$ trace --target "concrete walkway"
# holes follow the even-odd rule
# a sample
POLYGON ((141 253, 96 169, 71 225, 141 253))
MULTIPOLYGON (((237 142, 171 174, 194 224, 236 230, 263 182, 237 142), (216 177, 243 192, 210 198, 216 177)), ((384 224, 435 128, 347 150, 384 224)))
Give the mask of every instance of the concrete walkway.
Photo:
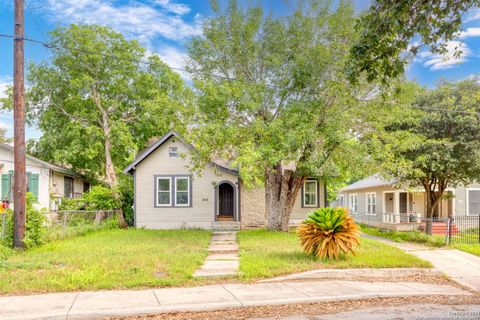
POLYGON ((210 244, 208 248, 209 253, 203 266, 194 272, 194 277, 220 277, 233 276, 237 275, 239 267, 238 246, 236 239, 236 232, 232 231, 233 232, 213 232, 210 244))
POLYGON ((110 291, 50 294, 25 296, 12 296, 0 297, 0 320, 57 319, 87 319, 114 316, 123 316, 182 311, 204 311, 243 307, 333 301, 342 301, 356 299, 416 296, 449 295, 469 295, 469 292, 452 286, 409 282, 373 282, 351 281, 308 281, 294 282, 245 284, 230 284, 185 288, 174 288, 154 289, 135 291, 110 291))
POLYGON ((454 249, 435 249, 417 244, 407 243, 398 243, 391 240, 380 237, 364 234, 362 234, 362 237, 373 239, 401 249, 415 255, 420 258, 429 261, 435 268, 448 276, 453 280, 475 291, 480 291, 480 257, 454 249))

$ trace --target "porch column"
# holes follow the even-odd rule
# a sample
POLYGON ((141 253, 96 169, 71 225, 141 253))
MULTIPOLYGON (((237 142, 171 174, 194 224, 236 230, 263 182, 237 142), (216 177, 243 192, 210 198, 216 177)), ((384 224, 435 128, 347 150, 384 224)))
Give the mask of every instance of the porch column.
POLYGON ((399 223, 400 221, 400 216, 399 218, 400 210, 400 191, 395 191, 394 194, 394 211, 393 222, 395 223, 399 223))

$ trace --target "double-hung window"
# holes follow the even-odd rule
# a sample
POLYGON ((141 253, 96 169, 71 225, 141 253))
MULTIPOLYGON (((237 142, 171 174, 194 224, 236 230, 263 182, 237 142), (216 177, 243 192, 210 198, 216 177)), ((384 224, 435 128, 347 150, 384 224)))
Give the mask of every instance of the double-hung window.
POLYGON ((480 215, 480 189, 467 189, 467 198, 468 204, 467 215, 480 215))
POLYGON ((191 180, 190 176, 157 176, 155 179, 155 206, 160 207, 187 207, 191 205, 191 180))
POLYGON ((351 194, 349 197, 349 208, 351 213, 356 214, 358 211, 358 195, 356 194, 351 194))
POLYGON ((189 206, 190 204, 189 194, 190 192, 190 179, 187 177, 175 177, 175 206, 189 206))
POLYGON ((171 177, 157 177, 156 180, 156 205, 159 206, 171 206, 171 189, 172 181, 171 177))
POLYGON ((367 214, 372 214, 372 215, 376 214, 376 193, 367 193, 366 196, 366 208, 367 214))
POLYGON ((307 180, 304 182, 303 191, 303 206, 306 207, 318 207, 318 185, 317 180, 307 180))
POLYGON ((178 147, 169 147, 169 157, 172 158, 178 158, 179 156, 178 147))

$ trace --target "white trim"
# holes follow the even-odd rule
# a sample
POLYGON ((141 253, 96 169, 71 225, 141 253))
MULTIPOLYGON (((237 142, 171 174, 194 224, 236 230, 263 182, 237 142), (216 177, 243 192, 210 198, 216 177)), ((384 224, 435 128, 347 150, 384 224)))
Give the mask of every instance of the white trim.
POLYGON ((174 195, 174 203, 176 207, 189 207, 190 205, 190 196, 191 198, 190 191, 190 177, 175 176, 174 179, 175 182, 174 187, 173 193, 174 195), (177 188, 178 184, 177 183, 178 179, 186 179, 187 181, 187 190, 185 191, 179 191, 182 192, 187 192, 187 203, 185 204, 177 204, 177 192, 178 192, 177 188))
MULTIPOLYGON (((469 211, 469 191, 480 191, 480 188, 465 188, 466 192, 466 196, 465 213, 467 216, 470 216, 469 211)), ((471 216, 478 216, 478 214, 474 215, 471 216)), ((452 209, 453 211, 453 208, 452 209)))
POLYGON ((377 211, 377 192, 366 192, 365 195, 365 209, 366 215, 376 215, 377 211), (368 196, 370 195, 374 195, 375 203, 374 201, 375 207, 375 211, 373 213, 369 213, 368 208, 368 196))
MULTIPOLYGON (((311 207, 315 208, 318 207, 318 188, 319 188, 318 184, 318 180, 308 179, 306 180, 305 181, 303 187, 303 207, 311 207), (314 191, 315 197, 315 204, 306 204, 306 196, 305 198, 306 190, 306 186, 307 182, 313 182, 315 185, 315 193, 314 191)), ((309 192, 310 194, 312 193, 310 192, 309 192)))
POLYGON ((340 206, 343 207, 345 203, 344 203, 345 201, 344 200, 345 198, 343 194, 339 195, 340 206))
POLYGON ((161 207, 167 207, 172 206, 172 177, 164 176, 157 176, 155 180, 156 186, 155 190, 156 188, 155 200, 156 206, 161 207), (169 203, 167 204, 160 204, 159 201, 159 192, 166 193, 168 192, 169 196, 169 203), (158 180, 169 180, 169 190, 167 191, 163 190, 159 190, 158 180))
POLYGON ((349 194, 348 199, 348 207, 350 212, 354 214, 358 214, 358 194, 356 193, 351 193, 353 194, 349 194), (355 197, 355 204, 356 210, 353 210, 352 205, 352 197, 355 197))

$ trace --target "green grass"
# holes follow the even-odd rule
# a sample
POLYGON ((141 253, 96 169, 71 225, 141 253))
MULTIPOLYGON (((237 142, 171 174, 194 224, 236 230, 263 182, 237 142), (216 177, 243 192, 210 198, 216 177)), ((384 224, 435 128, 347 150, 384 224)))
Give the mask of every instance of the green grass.
POLYGON ((453 243, 455 244, 451 244, 450 247, 475 255, 480 256, 480 244, 476 244, 460 243, 453 243))
POLYGON ((395 248, 370 239, 361 239, 361 245, 354 256, 343 257, 337 261, 320 260, 314 257, 306 255, 301 248, 299 240, 296 234, 292 233, 275 232, 264 230, 249 230, 239 232, 238 237, 240 248, 240 269, 243 279, 249 280, 267 277, 278 276, 320 268, 383 268, 406 267, 431 267, 430 263, 395 248))
POLYGON ((423 244, 427 246, 434 247, 440 247, 445 245, 445 236, 437 235, 432 235, 430 236, 422 232, 402 231, 395 231, 381 230, 377 228, 361 225, 361 231, 367 234, 373 235, 390 239, 396 242, 413 242, 423 244))
POLYGON ((115 229, 98 231, 70 239, 51 242, 40 247, 31 249, 25 252, 15 252, 9 249, 0 249, 0 293, 6 294, 82 290, 112 289, 117 288, 134 288, 183 285, 193 281, 192 274, 204 261, 211 232, 194 230, 174 230, 168 231, 133 229, 115 229))

